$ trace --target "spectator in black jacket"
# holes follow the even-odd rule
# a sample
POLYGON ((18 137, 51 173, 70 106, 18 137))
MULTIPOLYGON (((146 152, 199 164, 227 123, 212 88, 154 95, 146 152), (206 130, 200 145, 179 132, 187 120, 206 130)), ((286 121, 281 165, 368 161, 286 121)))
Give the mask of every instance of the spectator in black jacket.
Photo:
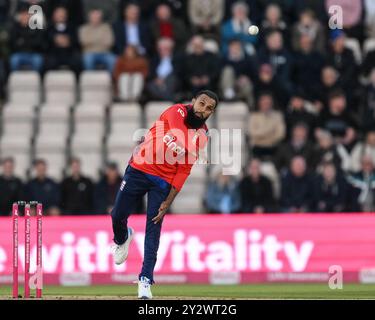
POLYGON ((10 214, 12 209, 12 204, 23 199, 23 185, 20 179, 14 175, 14 158, 5 158, 2 162, 2 173, 0 176, 0 216, 6 216, 10 214))
POLYGON ((347 108, 347 102, 346 97, 344 91, 338 90, 331 93, 329 97, 328 104, 328 109, 322 111, 319 118, 318 123, 319 128, 330 132, 334 138, 338 139, 346 143, 353 139, 355 135, 355 129, 357 128, 357 124, 349 108, 347 108))
POLYGON ((271 181, 266 177, 261 174, 260 169, 260 161, 257 159, 253 159, 248 165, 247 170, 247 174, 240 182, 239 186, 241 197, 241 212, 248 213, 264 213, 272 211, 274 203, 274 198, 272 186, 271 181))
POLYGON ((375 130, 375 67, 371 71, 369 78, 369 84, 364 88, 364 92, 362 96, 361 118, 361 122, 363 130, 375 130))
POLYGON ((219 60, 216 54, 205 51, 204 44, 204 40, 202 36, 196 35, 190 40, 191 53, 189 53, 183 58, 181 66, 181 76, 186 85, 186 89, 190 91, 194 95, 202 89, 207 89, 214 90, 216 88, 220 70, 219 65, 219 60))
POLYGON ((116 163, 108 163, 105 170, 105 173, 101 180, 96 184, 94 194, 94 207, 97 214, 109 214, 111 211, 115 201, 116 196, 121 184, 122 179, 119 173, 118 168, 116 163))
POLYGON ((358 68, 353 52, 349 49, 345 47, 345 43, 346 37, 345 32, 339 29, 335 29, 330 33, 331 46, 330 50, 328 54, 328 63, 334 66, 338 71, 340 75, 340 80, 345 90, 355 90, 358 85, 357 78, 358 72, 358 68))
POLYGON ((293 60, 293 71, 292 78, 297 87, 307 94, 309 92, 320 83, 320 74, 324 64, 324 60, 322 55, 313 47, 313 39, 308 35, 304 34, 299 37, 299 45, 300 49, 295 53, 293 60))
POLYGON ((288 173, 282 178, 281 191, 281 206, 283 212, 289 212, 293 213, 300 212, 307 212, 313 209, 314 205, 314 193, 313 178, 307 171, 306 164, 306 160, 300 156, 296 156, 291 160, 290 169, 288 173))
POLYGON ((291 81, 291 69, 292 63, 291 56, 289 52, 285 47, 283 41, 282 34, 278 31, 271 31, 266 37, 265 42, 265 46, 260 48, 257 54, 258 63, 262 64, 266 63, 271 65, 276 78, 278 78, 283 87, 290 93, 293 89, 291 81))
POLYGON ((308 131, 308 136, 313 139, 313 134, 316 124, 317 118, 315 106, 304 98, 304 95, 298 92, 296 92, 291 98, 288 106, 285 113, 285 118, 287 126, 287 137, 291 137, 291 129, 298 124, 303 123, 307 127, 308 131))
POLYGON ((47 172, 47 164, 45 160, 41 159, 37 159, 34 163, 34 169, 36 174, 35 178, 31 179, 25 186, 25 195, 27 201, 37 201, 43 204, 43 207, 47 215, 60 215, 60 210, 58 207, 60 203, 60 190, 59 186, 55 181, 48 177, 47 172))
POLYGON ((59 7, 54 10, 53 14, 52 23, 48 30, 49 43, 50 47, 49 49, 48 64, 47 69, 52 70, 50 69, 68 68, 77 73, 81 70, 80 61, 80 57, 78 53, 78 45, 77 30, 73 26, 68 23, 68 11, 63 7, 59 7))
POLYGON ((81 163, 79 159, 73 158, 70 163, 71 175, 64 179, 61 184, 61 207, 63 211, 63 214, 73 215, 88 214, 92 213, 93 207, 93 185, 92 181, 88 178, 82 175, 81 170, 81 163))
POLYGON ((303 123, 299 123, 294 126, 292 132, 291 138, 289 141, 279 145, 278 150, 275 157, 275 164, 280 171, 286 170, 289 166, 291 159, 297 156, 301 156, 306 159, 312 159, 314 154, 314 147, 308 139, 308 127, 303 123))
POLYGON ((370 73, 373 68, 375 68, 375 50, 370 50, 372 51, 367 52, 361 65, 361 74, 366 77, 369 76, 370 73))
POLYGON ((151 50, 150 36, 150 32, 146 24, 143 23, 140 19, 140 10, 138 5, 134 3, 130 3, 126 5, 123 11, 123 19, 114 24, 115 44, 114 48, 114 52, 118 55, 122 54, 126 46, 131 45, 137 47, 138 51, 141 55, 149 54, 151 50))
POLYGON ((314 101, 317 106, 321 109, 328 104, 328 99, 331 92, 335 91, 342 88, 339 77, 339 73, 334 67, 330 65, 325 65, 321 71, 320 79, 319 83, 317 83, 315 88, 313 88, 311 93, 309 94, 309 98, 314 101))
POLYGON ((10 59, 10 67, 12 71, 20 70, 25 68, 40 72, 42 71, 44 61, 42 54, 46 49, 45 32, 39 29, 31 29, 29 26, 29 17, 28 8, 24 8, 16 14, 16 19, 11 27, 9 39, 9 43, 12 53, 10 59))
POLYGON ((316 196, 316 211, 321 212, 330 212, 335 213, 342 212, 346 211, 346 201, 348 194, 348 187, 346 182, 344 178, 338 174, 335 165, 329 162, 323 164, 321 174, 317 178, 315 186, 316 190, 315 192, 316 196))

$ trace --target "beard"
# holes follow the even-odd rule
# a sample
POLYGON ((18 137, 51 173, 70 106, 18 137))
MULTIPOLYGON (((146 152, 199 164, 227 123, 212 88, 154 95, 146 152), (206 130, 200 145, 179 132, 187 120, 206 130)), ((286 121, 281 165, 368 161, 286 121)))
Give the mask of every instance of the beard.
POLYGON ((188 107, 187 114, 185 121, 187 125, 194 129, 197 129, 203 126, 205 123, 207 119, 198 117, 194 112, 194 108, 191 106, 192 107, 188 107))

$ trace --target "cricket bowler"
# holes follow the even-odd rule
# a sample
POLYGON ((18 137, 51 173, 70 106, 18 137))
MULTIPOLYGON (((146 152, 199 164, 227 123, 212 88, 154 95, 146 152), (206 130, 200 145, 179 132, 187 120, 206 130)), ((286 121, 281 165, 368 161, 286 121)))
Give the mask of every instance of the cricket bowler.
POLYGON ((135 205, 147 193, 147 214, 143 264, 138 280, 138 298, 145 299, 152 299, 151 286, 154 282, 153 275, 156 262, 162 224, 164 216, 187 179, 193 165, 199 157, 199 152, 206 146, 208 139, 208 129, 205 122, 214 112, 218 103, 218 97, 214 92, 207 90, 202 90, 192 100, 191 104, 176 104, 166 109, 149 130, 142 141, 135 149, 127 167, 111 213, 114 242, 112 249, 113 257, 116 264, 122 264, 127 259, 129 247, 134 235, 134 230, 127 225, 127 220, 135 205))

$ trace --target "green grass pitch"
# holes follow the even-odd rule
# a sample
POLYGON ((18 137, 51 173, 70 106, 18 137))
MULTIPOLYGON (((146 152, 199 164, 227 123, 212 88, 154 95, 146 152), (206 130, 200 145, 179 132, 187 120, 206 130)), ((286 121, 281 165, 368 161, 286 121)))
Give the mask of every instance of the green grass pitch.
MULTIPOLYGON (((157 285, 153 286, 153 294, 155 298, 168 299, 249 299, 375 299, 375 284, 344 284, 343 289, 331 290, 327 284, 263 284, 241 285, 191 285, 157 285)), ((69 287, 55 286, 48 286, 44 288, 43 293, 44 298, 50 299, 135 299, 137 290, 136 285, 114 285, 112 286, 69 287)), ((0 286, 0 299, 9 299, 11 292, 11 286, 0 286)), ((19 293, 23 293, 21 287, 19 293)))

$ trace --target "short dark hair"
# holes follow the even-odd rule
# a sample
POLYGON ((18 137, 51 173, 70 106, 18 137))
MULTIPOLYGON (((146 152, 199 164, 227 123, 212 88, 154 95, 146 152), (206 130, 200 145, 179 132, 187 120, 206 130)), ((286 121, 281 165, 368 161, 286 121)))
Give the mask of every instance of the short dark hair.
POLYGON ((7 162, 10 162, 14 164, 15 161, 13 157, 6 157, 1 160, 1 164, 3 165, 7 162))
POLYGON ((33 162, 33 165, 34 167, 41 164, 46 166, 47 164, 46 160, 41 158, 37 158, 39 159, 35 159, 33 162))
POLYGON ((209 90, 202 90, 198 92, 195 96, 195 98, 197 98, 201 95, 206 95, 214 100, 215 100, 215 109, 217 106, 219 101, 218 97, 213 91, 209 90))
POLYGON ((340 97, 340 98, 342 97, 346 98, 346 96, 345 92, 341 89, 336 89, 334 90, 329 94, 328 99, 330 101, 333 99, 340 97))
POLYGON ((78 162, 80 165, 81 161, 80 158, 76 157, 73 157, 69 159, 69 165, 71 165, 75 162, 78 162))
POLYGON ((118 170, 118 166, 116 162, 112 161, 108 161, 106 164, 106 169, 118 170))

